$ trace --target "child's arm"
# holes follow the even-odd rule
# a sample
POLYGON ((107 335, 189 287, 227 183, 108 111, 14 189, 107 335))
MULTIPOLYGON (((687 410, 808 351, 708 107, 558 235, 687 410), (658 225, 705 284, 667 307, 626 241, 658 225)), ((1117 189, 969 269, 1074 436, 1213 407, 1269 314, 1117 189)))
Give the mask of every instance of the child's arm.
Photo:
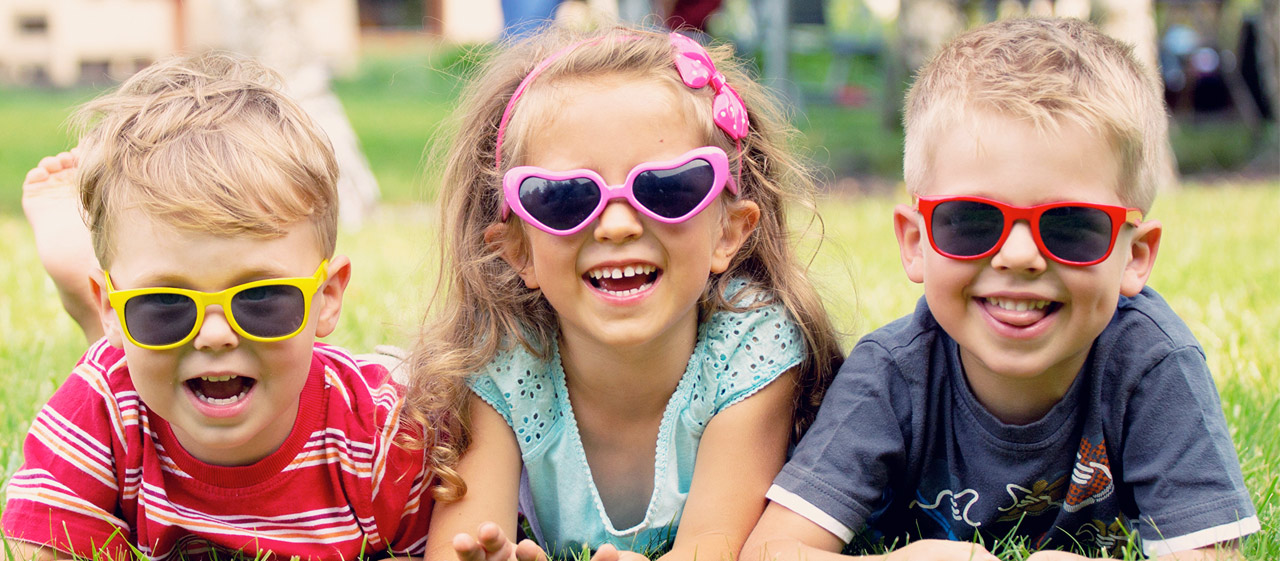
POLYGON ((764 494, 785 460, 787 441, 791 431, 791 409, 796 373, 789 370, 751 396, 713 416, 700 441, 691 486, 672 550, 662 557, 663 561, 686 560, 719 560, 735 558, 765 506, 764 494))
POLYGON ((743 548, 739 561, 829 561, 859 559, 893 561, 927 560, 948 561, 999 561, 980 544, 940 540, 920 540, 883 555, 847 556, 839 554, 845 544, 839 538, 817 524, 776 503, 770 502, 743 548))
MULTIPOLYGON (((1240 553, 1235 541, 1217 544, 1193 550, 1173 553, 1156 557, 1154 561, 1243 561, 1244 557, 1240 553)), ((1086 561, 1096 559, 1100 561, 1108 558, 1091 558, 1067 552, 1057 551, 1043 551, 1032 554, 1026 561, 1086 561)))
POLYGON ((507 561, 515 557, 515 544, 508 538, 516 535, 518 494, 522 462, 519 448, 514 434, 501 415, 479 397, 472 395, 469 406, 471 443, 455 468, 468 486, 463 499, 450 503, 436 502, 428 535, 426 561, 507 561), (480 530, 483 522, 486 526, 485 531, 480 530))

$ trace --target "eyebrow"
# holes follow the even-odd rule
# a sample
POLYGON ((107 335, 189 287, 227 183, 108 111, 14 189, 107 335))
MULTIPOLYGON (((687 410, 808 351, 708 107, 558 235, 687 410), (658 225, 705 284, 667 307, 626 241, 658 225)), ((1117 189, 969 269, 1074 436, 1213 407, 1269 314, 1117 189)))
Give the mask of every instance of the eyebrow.
MULTIPOLYGON (((198 290, 190 277, 179 273, 164 272, 153 275, 145 274, 136 281, 139 286, 133 288, 178 288, 192 290, 198 290)), ((223 289, 259 280, 278 278, 293 278, 306 275, 296 275, 285 273, 271 267, 259 267, 242 271, 234 277, 223 289)))

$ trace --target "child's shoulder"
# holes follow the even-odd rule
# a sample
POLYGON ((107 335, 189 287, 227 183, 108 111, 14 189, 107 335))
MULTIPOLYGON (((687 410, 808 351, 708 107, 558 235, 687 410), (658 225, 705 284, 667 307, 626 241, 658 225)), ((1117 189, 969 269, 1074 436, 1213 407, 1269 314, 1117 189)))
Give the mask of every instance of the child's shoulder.
POLYGON ((766 359, 770 356, 781 358, 802 353, 804 343, 799 327, 787 311, 784 305, 771 293, 750 285, 744 279, 733 279, 725 290, 724 297, 737 308, 713 312, 699 325, 697 353, 701 352, 708 355, 713 362, 726 364, 737 361, 754 362, 766 359))
POLYGON ((343 424, 356 433, 376 433, 397 417, 404 404, 405 388, 394 381, 385 361, 375 359, 368 355, 355 355, 345 348, 318 342, 313 348, 311 368, 313 376, 320 375, 324 377, 323 391, 326 396, 328 425, 343 424))
MULTIPOLYGON (((123 396, 132 396, 136 399, 136 392, 129 374, 127 361, 123 349, 111 346, 104 337, 90 345, 54 395, 55 399, 68 393, 75 396, 88 395, 98 395, 102 399, 94 401, 113 402, 117 401, 123 396)), ((72 401, 82 400, 73 396, 72 401)), ((88 405, 87 401, 81 405, 88 405)))
POLYGON ((390 392, 401 396, 404 392, 403 382, 396 379, 395 374, 405 368, 406 353, 401 349, 389 346, 379 347, 376 352, 368 354, 356 354, 343 347, 317 342, 313 347, 312 368, 324 368, 330 384, 355 385, 373 391, 390 392))
POLYGON ((862 337, 855 346, 855 353, 859 350, 865 352, 873 348, 892 357, 914 357, 924 355, 941 345, 945 348, 949 342, 954 347, 954 342, 936 320, 929 307, 926 298, 921 296, 912 312, 879 327, 862 337))
POLYGON ((511 340, 486 364, 467 378, 467 384, 474 393, 490 405, 510 423, 518 416, 536 419, 543 423, 562 414, 562 407, 558 398, 563 377, 559 364, 558 348, 553 340, 544 357, 511 340))
POLYGON ((1135 337, 1140 337, 1145 343, 1177 348, 1192 346, 1199 347, 1198 342, 1184 321, 1157 291, 1148 286, 1143 288, 1140 293, 1132 297, 1121 297, 1118 303, 1116 316, 1099 337, 1100 341, 1112 339, 1133 343, 1135 337))

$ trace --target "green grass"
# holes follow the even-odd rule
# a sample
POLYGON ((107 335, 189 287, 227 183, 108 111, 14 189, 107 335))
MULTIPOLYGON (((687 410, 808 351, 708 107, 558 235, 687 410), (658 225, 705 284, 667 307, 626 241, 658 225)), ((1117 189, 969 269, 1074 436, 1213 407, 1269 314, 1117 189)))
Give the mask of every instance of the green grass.
MULTIPOLYGON (((1280 313, 1280 242, 1265 227, 1280 204, 1280 183, 1251 187, 1193 187, 1161 196, 1153 215, 1165 223, 1165 236, 1151 284, 1163 294, 1201 340, 1216 378, 1247 481, 1262 521, 1263 531, 1246 544, 1249 559, 1280 559, 1280 431, 1280 313)), ((19 214, 0 213, 0 261, 7 265, 0 272, 0 372, 7 372, 7 382, 0 386, 0 469, 5 477, 19 465, 21 439, 37 409, 67 373, 85 345, 80 333, 61 311, 53 286, 44 276, 35 255, 30 231, 19 214)), ((434 208, 416 203, 401 203, 382 207, 377 218, 361 230, 342 232, 338 248, 354 260, 354 277, 346 298, 341 325, 329 341, 363 351, 386 342, 406 344, 416 330, 429 289, 434 260, 425 252, 433 240, 434 208)), ((864 197, 832 196, 821 202, 827 234, 813 261, 813 275, 851 345, 853 338, 909 311, 922 291, 900 272, 889 212, 902 195, 864 197)), ((997 545, 1013 560, 1026 554, 1016 542, 997 545)), ((808 236, 812 248, 816 231, 808 236)))
POLYGON ((5 186, 0 192, 0 212, 17 212, 19 208, 20 194, 18 187, 26 173, 42 157, 69 149, 72 145, 64 124, 75 107, 93 97, 96 91, 85 89, 64 91, 56 90, 16 90, 0 89, 0 184, 5 186))
MULTIPOLYGON (((1255 186, 1197 186, 1161 195, 1152 216, 1165 222, 1165 237, 1151 284, 1164 295, 1204 345, 1264 530, 1245 545, 1249 559, 1280 559, 1280 324, 1280 243, 1268 227, 1280 205, 1280 182, 1255 186)), ((435 216, 431 201, 437 181, 422 172, 422 153, 457 96, 459 78, 472 63, 459 52, 417 48, 372 54, 359 76, 335 84, 383 189, 385 204, 363 230, 342 232, 338 249, 353 258, 354 272, 339 330, 328 341, 365 351, 380 343, 409 344, 430 291, 435 216)), ((6 377, 0 388, 0 482, 13 472, 21 461, 21 441, 34 414, 69 371, 86 342, 62 311, 53 287, 41 271, 30 235, 19 209, 21 177, 40 158, 71 145, 60 127, 73 105, 94 94, 86 89, 68 92, 0 90, 0 240, 0 370, 6 377)), ((811 271, 849 345, 861 334, 909 312, 922 291, 902 274, 892 233, 891 208, 905 198, 898 192, 875 195, 828 195, 821 203, 826 233, 819 248, 816 224, 807 231, 805 244, 817 248, 811 271)), ((814 151, 813 159, 839 174, 880 173, 893 178, 899 164, 900 132, 881 130, 876 106, 853 110, 810 105, 802 145, 814 151)), ((1022 559, 1027 552, 1014 540, 992 545, 1008 559, 1022 559)))

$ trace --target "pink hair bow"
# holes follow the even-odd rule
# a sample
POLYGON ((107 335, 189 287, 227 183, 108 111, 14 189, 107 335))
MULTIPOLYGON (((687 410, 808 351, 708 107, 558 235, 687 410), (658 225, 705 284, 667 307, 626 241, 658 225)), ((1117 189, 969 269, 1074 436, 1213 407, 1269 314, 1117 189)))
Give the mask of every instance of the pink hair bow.
POLYGON ((713 103, 713 117, 715 124, 736 141, 746 137, 749 127, 745 104, 734 88, 726 82, 724 75, 717 70, 705 48, 694 40, 679 33, 671 32, 670 41, 675 50, 674 62, 684 84, 690 88, 697 89, 710 84, 716 94, 713 103))

